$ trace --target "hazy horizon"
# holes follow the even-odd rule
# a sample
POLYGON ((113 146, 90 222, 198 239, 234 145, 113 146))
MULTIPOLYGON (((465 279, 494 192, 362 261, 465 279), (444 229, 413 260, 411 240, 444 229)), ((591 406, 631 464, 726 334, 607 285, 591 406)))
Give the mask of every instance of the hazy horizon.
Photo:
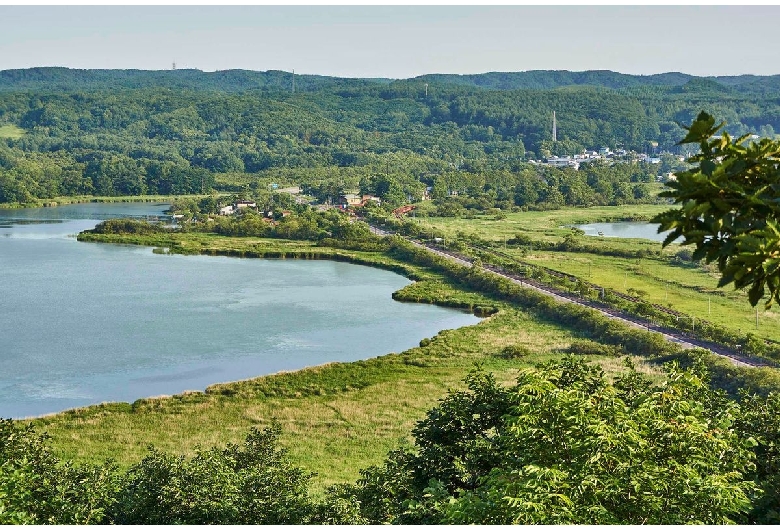
POLYGON ((780 6, 285 6, 0 6, 5 29, 0 35, 0 70, 42 67, 63 67, 75 69, 117 69, 168 70, 175 62, 178 69, 197 69, 208 72, 238 69, 257 71, 275 70, 333 77, 406 79, 426 74, 469 74, 547 70, 589 71, 606 70, 634 75, 680 72, 696 76, 777 75, 780 71, 773 52, 780 47, 780 34, 775 28, 780 6))
MULTIPOLYGON (((328 77, 344 79, 380 79, 401 80, 412 79, 428 75, 442 75, 475 76, 498 73, 558 72, 582 73, 587 72, 609 72, 640 77, 649 77, 667 74, 682 74, 697 77, 735 77, 746 76, 767 77, 776 76, 780 74, 736 74, 714 75, 698 75, 682 71, 668 71, 645 74, 633 74, 611 70, 602 69, 582 70, 566 70, 560 69, 552 70, 535 70, 495 71, 469 72, 464 73, 442 72, 429 72, 409 77, 400 78, 383 76, 368 77, 338 76, 325 73, 308 73, 294 72, 296 76, 311 76, 328 77)), ((110 71, 114 70, 119 71, 124 70, 141 72, 146 71, 153 72, 172 71, 172 67, 155 69, 147 68, 77 68, 59 65, 41 65, 21 68, 0 69, 0 72, 9 71, 54 68, 63 68, 71 70, 94 71, 101 70, 110 71)), ((233 68, 222 70, 204 70, 196 68, 181 68, 177 67, 175 71, 196 71, 204 73, 211 73, 237 71, 241 71, 263 73, 275 71, 287 73, 294 73, 290 70, 280 70, 276 69, 262 70, 243 68, 233 68)))

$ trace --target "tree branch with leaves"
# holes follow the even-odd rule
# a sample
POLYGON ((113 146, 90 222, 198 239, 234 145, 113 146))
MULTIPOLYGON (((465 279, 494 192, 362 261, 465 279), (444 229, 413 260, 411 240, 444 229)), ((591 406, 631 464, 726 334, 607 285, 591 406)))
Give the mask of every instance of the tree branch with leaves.
POLYGON ((670 231, 664 242, 664 247, 680 237, 684 238, 683 245, 695 245, 693 259, 703 259, 708 263, 715 262, 721 275, 718 288, 734 283, 736 289, 747 288, 750 303, 754 306, 764 298, 767 310, 774 301, 780 302, 780 141, 766 138, 750 143, 748 134, 733 140, 727 133, 716 136, 725 123, 716 124, 713 117, 702 111, 687 130, 688 134, 679 144, 698 143, 701 151, 688 160, 699 165, 676 175, 677 179, 666 183, 669 189, 661 193, 662 197, 672 198, 679 208, 669 210, 657 216, 654 221, 660 223, 659 232, 670 231))

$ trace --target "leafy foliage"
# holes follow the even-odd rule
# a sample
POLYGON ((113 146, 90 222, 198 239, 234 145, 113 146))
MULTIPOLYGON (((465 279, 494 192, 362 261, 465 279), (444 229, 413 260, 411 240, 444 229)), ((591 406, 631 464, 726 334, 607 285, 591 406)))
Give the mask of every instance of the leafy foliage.
POLYGON ((310 476, 290 463, 285 451, 276 446, 279 430, 275 429, 251 430, 243 446, 229 445, 224 449, 212 449, 198 452, 192 459, 171 456, 153 449, 147 457, 129 471, 120 490, 114 514, 114 522, 122 524, 304 524, 310 521, 313 505, 308 497, 307 482, 310 476))
POLYGON ((0 524, 314 524, 318 523, 347 524, 364 522, 354 501, 348 495, 333 496, 318 502, 309 497, 308 488, 311 475, 294 466, 278 443, 279 428, 251 431, 243 444, 198 451, 191 459, 174 456, 150 448, 148 456, 125 473, 121 473, 110 462, 100 466, 78 466, 57 460, 48 447, 47 437, 9 420, 0 420, 0 524))
POLYGON ((50 452, 45 435, 36 434, 31 427, 20 427, 10 420, 0 420, 0 524, 90 524, 103 522, 115 503, 118 472, 113 465, 77 467, 67 462, 62 462, 50 452))
POLYGON ((666 184, 671 189, 661 194, 674 200, 681 208, 664 212, 655 219, 661 224, 659 231, 672 230, 663 244, 668 244, 680 236, 684 236, 684 243, 697 246, 692 259, 705 259, 707 263, 715 262, 722 275, 718 285, 723 286, 734 283, 735 288, 749 288, 749 301, 754 306, 767 295, 766 308, 770 307, 773 300, 780 302, 780 204, 777 199, 780 192, 780 142, 764 138, 757 142, 747 142, 744 136, 734 140, 727 134, 713 138, 723 125, 715 125, 715 119, 703 111, 688 129, 688 133, 681 143, 699 143, 701 152, 690 159, 699 165, 678 175, 676 180, 666 184))
POLYGON ((749 506, 754 487, 744 476, 752 470, 751 441, 739 437, 733 426, 740 407, 708 389, 706 381, 694 372, 672 369, 668 383, 655 386, 633 370, 611 385, 600 370, 570 357, 523 373, 514 387, 500 387, 491 376, 477 372, 469 378, 467 392, 453 392, 415 428, 415 448, 393 452, 383 466, 366 470, 356 492, 366 516, 373 522, 487 524, 664 524, 699 523, 720 524, 741 520, 749 506))

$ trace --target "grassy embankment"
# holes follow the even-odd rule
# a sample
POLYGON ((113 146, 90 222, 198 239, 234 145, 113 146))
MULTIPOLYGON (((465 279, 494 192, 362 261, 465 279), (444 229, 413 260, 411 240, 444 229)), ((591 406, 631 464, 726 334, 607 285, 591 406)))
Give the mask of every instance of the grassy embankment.
MULTIPOLYGON (((501 250, 520 259, 579 277, 585 280, 623 293, 636 294, 650 303, 663 305, 735 331, 754 334, 758 337, 780 341, 780 315, 776 306, 767 311, 759 307, 759 325, 756 329, 756 310, 749 305, 746 292, 729 287, 717 289, 718 275, 713 268, 675 259, 674 255, 684 247, 674 245, 662 250, 661 243, 648 240, 582 236, 583 244, 596 246, 600 252, 570 252, 542 250, 533 246, 514 247, 510 245, 501 250), (611 251, 649 251, 650 255, 639 258, 629 258, 602 254, 611 251)), ((505 238, 510 240, 517 234, 524 234, 537 241, 560 241, 572 231, 566 225, 629 220, 647 220, 669 207, 656 205, 631 205, 618 207, 601 207, 538 212, 508 213, 505 219, 496 220, 494 215, 487 215, 472 219, 425 217, 417 219, 424 226, 430 226, 452 237, 459 233, 474 234, 503 246, 505 238)))
MULTIPOLYGON (((145 244, 193 253, 335 258, 368 264, 400 272, 419 280, 398 292, 397 299, 420 300, 461 307, 494 307, 500 311, 475 326, 443 331, 423 347, 355 363, 339 363, 240 382, 212 386, 204 393, 140 400, 132 404, 113 404, 79 409, 36 420, 37 426, 52 435, 54 447, 61 456, 79 461, 100 461, 111 458, 126 466, 142 458, 149 443, 173 453, 190 453, 196 448, 241 441, 250 426, 265 426, 276 419, 283 427, 282 440, 300 466, 318 473, 318 487, 341 481, 355 481, 359 470, 382 460, 387 451, 408 440, 412 426, 451 388, 458 388, 464 376, 478 363, 504 381, 511 381, 522 368, 560 355, 578 336, 576 332, 525 312, 513 304, 460 287, 427 268, 403 263, 379 253, 364 253, 317 247, 305 242, 220 237, 203 233, 150 237, 100 236, 105 241, 145 244), (506 355, 507 348, 515 347, 515 355, 506 355)), ((622 362, 616 357, 592 356, 609 374, 623 370, 622 362)), ((637 359, 641 370, 658 374, 658 369, 637 359)))

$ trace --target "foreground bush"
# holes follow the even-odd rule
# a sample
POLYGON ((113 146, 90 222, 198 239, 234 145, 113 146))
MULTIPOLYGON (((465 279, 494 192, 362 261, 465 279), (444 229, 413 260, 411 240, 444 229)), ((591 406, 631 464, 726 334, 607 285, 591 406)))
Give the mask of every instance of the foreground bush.
POLYGON ((46 436, 35 433, 31 427, 22 427, 9 420, 0 420, 0 524, 86 524, 103 522, 107 512, 114 505, 117 488, 118 473, 113 465, 76 467, 69 463, 60 462, 50 451, 46 436))
POLYGON ((36 434, 30 427, 23 427, 4 419, 0 424, 0 524, 311 524, 324 523, 343 524, 364 522, 357 512, 355 503, 347 496, 334 497, 323 502, 313 502, 308 493, 310 474, 292 465, 283 449, 278 447, 279 428, 251 431, 243 444, 200 451, 192 458, 171 455, 152 449, 146 457, 124 474, 118 473, 113 465, 78 467, 60 461, 49 452, 45 436, 36 434))
POLYGON ((469 391, 453 393, 427 415, 414 431, 415 450, 400 450, 390 454, 384 465, 366 470, 354 491, 362 504, 363 513, 372 523, 541 524, 722 524, 745 520, 757 489, 747 476, 754 471, 753 440, 732 428, 740 414, 739 405, 710 390, 701 374, 673 369, 667 382, 657 387, 633 370, 610 385, 601 371, 571 357, 522 374, 513 387, 500 387, 491 376, 479 372, 468 378, 469 391))
POLYGON ((114 522, 125 524, 304 524, 309 522, 312 509, 307 490, 310 475, 290 463, 284 450, 277 447, 278 430, 252 430, 242 446, 229 445, 224 449, 212 449, 198 452, 193 458, 176 457, 154 450, 138 464, 132 468, 124 479, 114 514, 114 522))

